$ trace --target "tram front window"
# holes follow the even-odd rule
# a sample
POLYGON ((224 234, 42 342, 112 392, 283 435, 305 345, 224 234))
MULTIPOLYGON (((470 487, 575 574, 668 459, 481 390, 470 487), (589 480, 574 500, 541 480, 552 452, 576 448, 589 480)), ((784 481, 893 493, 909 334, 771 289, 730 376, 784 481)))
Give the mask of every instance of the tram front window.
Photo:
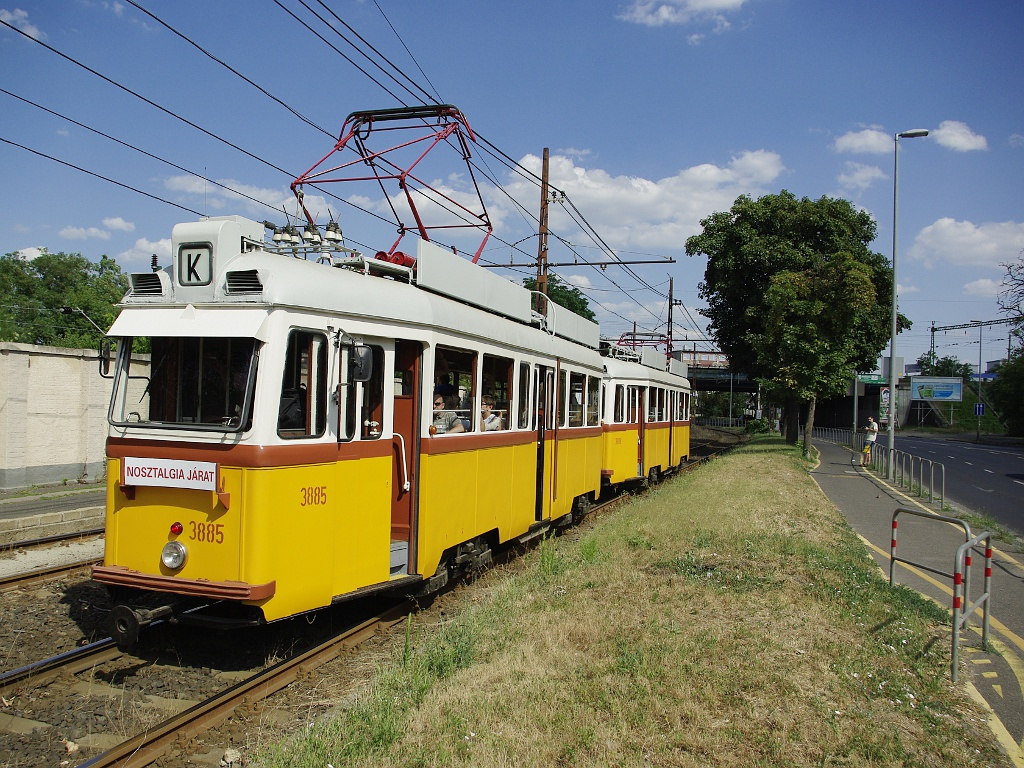
POLYGON ((237 431, 251 427, 253 393, 258 355, 256 339, 244 338, 149 337, 149 355, 134 351, 147 346, 141 339, 122 339, 117 378, 113 390, 110 421, 118 425, 165 427, 181 427, 222 431, 237 431))

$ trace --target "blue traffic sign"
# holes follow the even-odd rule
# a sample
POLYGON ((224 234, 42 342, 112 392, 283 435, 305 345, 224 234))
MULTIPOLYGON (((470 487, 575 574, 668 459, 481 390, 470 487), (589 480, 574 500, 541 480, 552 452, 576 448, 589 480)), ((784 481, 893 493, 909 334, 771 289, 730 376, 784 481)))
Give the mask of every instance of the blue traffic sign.
POLYGON ((983 416, 985 413, 985 404, 980 402, 979 402, 974 404, 974 415, 979 416, 983 416))

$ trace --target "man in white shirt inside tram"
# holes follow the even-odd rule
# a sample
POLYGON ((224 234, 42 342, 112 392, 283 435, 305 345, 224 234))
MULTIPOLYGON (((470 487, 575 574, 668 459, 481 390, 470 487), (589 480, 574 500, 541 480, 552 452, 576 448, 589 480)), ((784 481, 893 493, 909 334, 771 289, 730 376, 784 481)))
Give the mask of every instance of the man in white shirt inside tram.
POLYGON ((465 432, 465 428, 458 416, 453 410, 446 410, 446 404, 443 396, 439 393, 435 392, 433 402, 433 425, 437 434, 465 432))

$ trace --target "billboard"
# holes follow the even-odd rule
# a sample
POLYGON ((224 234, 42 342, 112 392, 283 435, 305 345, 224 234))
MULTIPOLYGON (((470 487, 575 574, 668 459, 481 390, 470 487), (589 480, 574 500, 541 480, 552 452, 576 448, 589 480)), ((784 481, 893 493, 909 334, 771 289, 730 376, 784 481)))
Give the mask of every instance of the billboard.
POLYGON ((912 376, 911 381, 911 400, 923 400, 945 402, 960 402, 963 398, 963 380, 959 377, 938 377, 912 376))

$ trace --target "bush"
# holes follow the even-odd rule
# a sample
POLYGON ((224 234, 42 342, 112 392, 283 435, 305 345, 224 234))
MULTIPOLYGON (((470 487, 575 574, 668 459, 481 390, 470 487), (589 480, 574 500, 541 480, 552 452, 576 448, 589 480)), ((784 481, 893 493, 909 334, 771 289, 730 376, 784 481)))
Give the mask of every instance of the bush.
POLYGON ((744 429, 746 433, 768 433, 770 430, 769 421, 764 418, 759 419, 750 419, 746 421, 744 429))

